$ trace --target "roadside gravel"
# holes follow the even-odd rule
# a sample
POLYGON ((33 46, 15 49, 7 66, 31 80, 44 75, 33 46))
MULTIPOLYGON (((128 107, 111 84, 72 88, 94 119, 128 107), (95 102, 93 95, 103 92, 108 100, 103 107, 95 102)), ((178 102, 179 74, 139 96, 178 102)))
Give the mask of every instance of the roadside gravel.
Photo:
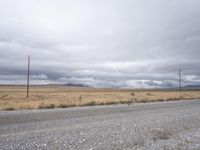
POLYGON ((74 150, 78 149, 85 150, 96 150, 106 149, 110 150, 123 149, 137 149, 164 150, 183 149, 200 150, 200 100, 191 100, 189 101, 161 102, 142 104, 101 106, 81 107, 62 109, 42 110, 32 110, 12 111, 8 112, 4 111, 0 112, 0 149, 4 150, 17 149, 70 149, 74 150))

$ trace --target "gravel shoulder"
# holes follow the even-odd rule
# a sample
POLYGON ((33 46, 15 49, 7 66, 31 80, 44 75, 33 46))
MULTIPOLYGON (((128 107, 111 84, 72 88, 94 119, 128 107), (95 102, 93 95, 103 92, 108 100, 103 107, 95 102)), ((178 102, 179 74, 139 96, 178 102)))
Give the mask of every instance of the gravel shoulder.
POLYGON ((0 146, 2 150, 13 149, 77 149, 159 149, 200 149, 200 100, 191 100, 187 101, 161 102, 143 104, 121 105, 101 106, 83 107, 79 107, 63 109, 39 110, 5 111, 0 111, 0 146))

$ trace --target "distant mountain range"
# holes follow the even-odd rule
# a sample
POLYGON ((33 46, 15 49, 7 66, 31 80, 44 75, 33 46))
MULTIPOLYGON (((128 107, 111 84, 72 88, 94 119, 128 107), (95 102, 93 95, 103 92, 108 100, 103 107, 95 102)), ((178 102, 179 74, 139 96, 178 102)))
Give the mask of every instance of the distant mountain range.
MULTIPOLYGON (((92 86, 88 86, 83 84, 66 83, 68 84, 49 84, 35 85, 30 85, 33 86, 59 86, 74 87, 90 87, 92 86)), ((187 86, 183 86, 182 89, 200 89, 200 85, 185 85, 187 86)), ((19 85, 9 84, 0 84, 0 86, 27 86, 24 84, 19 85)), ((155 88, 158 89, 178 89, 178 87, 173 87, 175 88, 171 87, 173 88, 155 88)))
POLYGON ((63 86, 76 87, 90 87, 83 84, 77 84, 69 83, 67 84, 63 84, 63 86))
MULTIPOLYGON (((59 86, 74 87, 89 87, 91 86, 87 86, 83 84, 77 84, 70 83, 66 84, 33 84, 30 86, 59 86)), ((0 84, 0 86, 27 86, 24 84, 0 84)))
POLYGON ((200 89, 200 85, 187 85, 182 88, 186 89, 200 89))
POLYGON ((44 85, 51 86, 58 86, 56 85, 60 86, 73 87, 89 87, 91 86, 87 86, 83 84, 77 84, 79 83, 76 84, 72 83, 69 83, 65 84, 46 84, 44 85))

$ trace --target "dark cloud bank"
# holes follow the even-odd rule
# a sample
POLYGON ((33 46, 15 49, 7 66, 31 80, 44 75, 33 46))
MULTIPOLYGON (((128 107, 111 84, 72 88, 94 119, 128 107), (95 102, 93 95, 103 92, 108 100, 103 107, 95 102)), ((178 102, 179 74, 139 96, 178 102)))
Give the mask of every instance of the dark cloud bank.
POLYGON ((200 0, 194 0, 112 0, 108 1, 104 0, 95 0, 77 1, 59 0, 55 1, 51 0, 21 0, 17 1, 8 0, 4 1, 0 1, 0 84, 24 84, 26 79, 27 55, 31 54, 31 84, 65 84, 69 83, 82 84, 97 87, 135 87, 140 88, 173 87, 177 87, 178 69, 182 69, 183 75, 184 85, 200 84, 200 16, 200 0))

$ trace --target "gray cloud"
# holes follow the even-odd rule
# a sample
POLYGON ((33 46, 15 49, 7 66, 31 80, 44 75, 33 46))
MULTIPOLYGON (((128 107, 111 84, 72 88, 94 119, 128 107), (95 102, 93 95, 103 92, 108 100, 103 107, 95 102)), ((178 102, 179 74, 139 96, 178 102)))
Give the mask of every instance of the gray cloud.
POLYGON ((183 72, 184 84, 200 84, 200 73, 199 69, 200 63, 199 57, 200 37, 200 9, 199 11, 200 1, 196 0, 151 0, 147 1, 143 0, 113 0, 109 1, 103 0, 89 0, 83 1, 79 0, 71 1, 60 0, 56 1, 22 0, 15 2, 9 0, 0 2, 0 84, 24 84, 26 79, 27 55, 31 55, 31 84, 60 83, 79 83, 91 86, 101 87, 177 87, 177 72, 180 67, 183 72))

